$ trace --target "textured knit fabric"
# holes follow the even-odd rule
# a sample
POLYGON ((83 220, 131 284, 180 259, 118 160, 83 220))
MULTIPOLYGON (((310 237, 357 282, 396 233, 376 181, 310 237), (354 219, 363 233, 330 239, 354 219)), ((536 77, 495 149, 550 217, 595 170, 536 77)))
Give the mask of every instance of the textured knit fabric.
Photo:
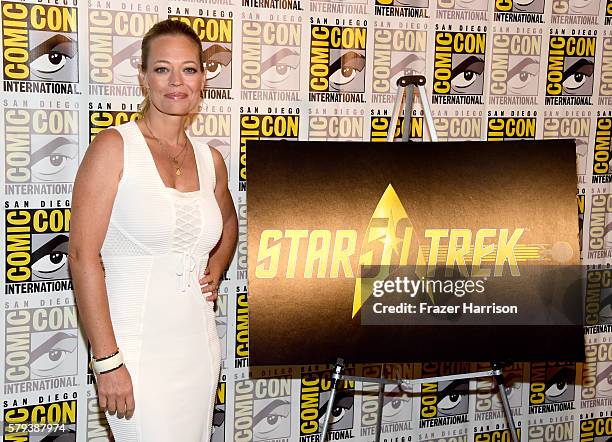
POLYGON ((139 128, 133 121, 116 128, 124 140, 124 165, 107 232, 101 252, 113 328, 133 383, 135 399, 135 413, 131 419, 119 418, 114 415, 106 414, 115 439, 120 442, 140 441, 145 442, 169 441, 206 442, 210 440, 214 400, 220 368, 220 351, 212 302, 206 301, 198 282, 207 264, 209 253, 219 240, 222 228, 222 217, 214 195, 215 179, 214 163, 210 149, 193 141, 200 186, 199 191, 184 193, 165 186, 157 170, 153 157, 139 128))

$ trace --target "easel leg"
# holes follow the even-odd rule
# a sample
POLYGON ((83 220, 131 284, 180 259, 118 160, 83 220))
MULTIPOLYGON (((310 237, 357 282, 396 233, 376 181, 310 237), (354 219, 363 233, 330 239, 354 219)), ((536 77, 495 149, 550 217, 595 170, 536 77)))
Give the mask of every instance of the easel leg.
POLYGON ((323 426, 321 431, 321 435, 320 442, 325 442, 327 436, 328 430, 329 420, 332 412, 336 394, 338 382, 342 378, 343 364, 343 359, 338 358, 333 372, 331 378, 331 385, 330 396, 328 401, 326 410, 324 418, 323 426))
MULTIPOLYGON (((375 442, 379 442, 380 440, 382 424, 382 418, 384 402, 384 398, 385 390, 384 392, 385 384, 380 382, 379 387, 378 401, 377 420, 377 424, 375 438, 375 442)), ((384 364, 382 364, 381 369, 381 373, 380 378, 383 379, 384 377, 384 364)))
MULTIPOLYGON (((510 406, 506 390, 505 389, 503 373, 494 376, 497 384, 503 407, 508 425, 509 430, 511 434, 513 442, 520 442, 515 424, 513 416, 511 412, 510 406)), ((502 369, 502 364, 493 363, 492 365, 493 369, 502 369)))

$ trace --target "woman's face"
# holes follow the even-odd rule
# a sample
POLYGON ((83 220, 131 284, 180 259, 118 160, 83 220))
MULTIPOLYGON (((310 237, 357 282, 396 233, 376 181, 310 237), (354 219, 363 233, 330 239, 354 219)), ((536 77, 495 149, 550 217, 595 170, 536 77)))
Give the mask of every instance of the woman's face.
POLYGON ((164 35, 155 38, 151 42, 147 64, 147 70, 140 73, 141 82, 148 90, 151 105, 164 114, 175 115, 186 115, 196 107, 200 99, 200 93, 204 86, 205 75, 201 68, 199 54, 201 50, 191 39, 182 35, 164 35))

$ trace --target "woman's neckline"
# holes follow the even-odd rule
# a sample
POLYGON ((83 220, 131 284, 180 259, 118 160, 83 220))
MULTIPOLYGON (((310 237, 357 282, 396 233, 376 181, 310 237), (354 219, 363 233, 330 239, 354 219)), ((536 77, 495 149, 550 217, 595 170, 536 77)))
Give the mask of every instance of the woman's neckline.
POLYGON ((198 155, 196 151, 196 147, 188 133, 186 132, 187 137, 192 146, 194 152, 195 160, 196 173, 198 178, 198 183, 199 187, 198 190, 185 192, 179 190, 173 187, 167 186, 161 177, 159 170, 143 133, 136 121, 132 121, 141 139, 144 144, 145 149, 147 150, 148 156, 153 166, 156 177, 161 186, 166 189, 170 189, 175 192, 179 194, 183 194, 187 196, 194 194, 199 193, 202 187, 202 183, 200 175, 200 169, 199 164, 198 155))

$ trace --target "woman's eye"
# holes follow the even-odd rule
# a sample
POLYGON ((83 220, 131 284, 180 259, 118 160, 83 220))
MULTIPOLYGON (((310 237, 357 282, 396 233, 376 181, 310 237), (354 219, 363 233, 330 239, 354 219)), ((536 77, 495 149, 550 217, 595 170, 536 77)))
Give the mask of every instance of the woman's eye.
POLYGON ((158 67, 157 69, 156 67, 154 71, 157 73, 163 73, 167 72, 167 68, 163 67, 158 67))
POLYGON ((195 73, 198 71, 195 68, 191 67, 187 68, 186 67, 185 71, 191 74, 195 73))
POLYGON ((42 55, 37 58, 31 62, 30 66, 32 68, 40 73, 48 74, 57 72, 63 68, 68 60, 69 56, 60 52, 53 51, 42 55))

